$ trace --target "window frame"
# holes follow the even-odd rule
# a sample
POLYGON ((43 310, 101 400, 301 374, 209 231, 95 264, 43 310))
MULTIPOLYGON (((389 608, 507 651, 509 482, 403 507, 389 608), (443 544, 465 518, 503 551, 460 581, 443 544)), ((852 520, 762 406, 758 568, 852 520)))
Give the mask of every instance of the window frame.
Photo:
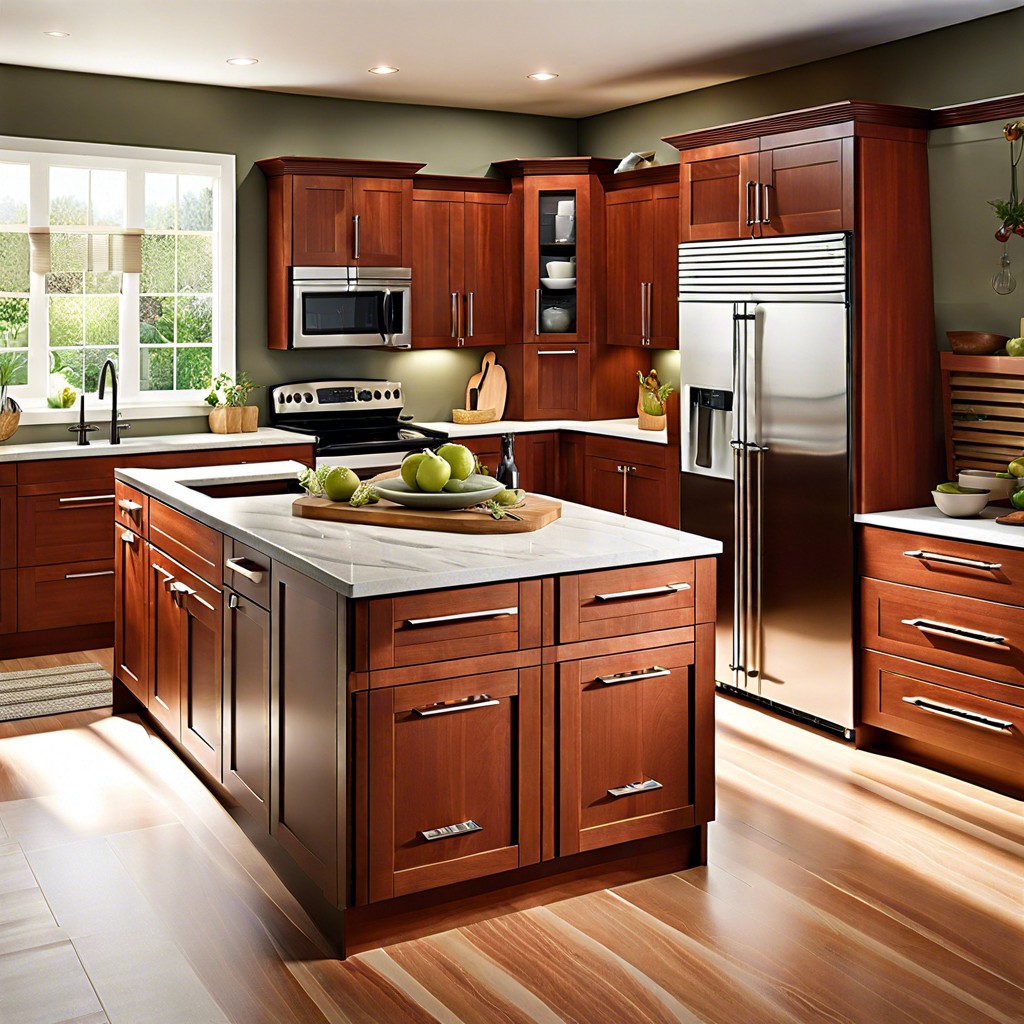
MULTIPOLYGON (((125 228, 145 228, 144 184, 146 173, 205 176, 214 179, 214 325, 212 343, 213 373, 236 373, 236 162, 234 154, 0 136, 0 161, 29 164, 29 230, 49 225, 49 168, 66 160, 68 166, 96 169, 117 169, 126 171, 125 228), (46 221, 40 223, 40 210, 46 221)), ((208 410, 202 390, 142 391, 139 376, 141 351, 137 317, 126 317, 123 312, 139 309, 140 275, 131 273, 122 275, 118 347, 119 407, 139 419, 199 415, 208 410)), ((40 393, 38 382, 47 380, 48 320, 45 275, 30 271, 28 354, 29 384, 10 387, 10 394, 22 404, 22 424, 77 420, 78 410, 47 408, 45 393, 40 393)), ((88 404, 109 407, 109 394, 102 402, 90 394, 88 404)))

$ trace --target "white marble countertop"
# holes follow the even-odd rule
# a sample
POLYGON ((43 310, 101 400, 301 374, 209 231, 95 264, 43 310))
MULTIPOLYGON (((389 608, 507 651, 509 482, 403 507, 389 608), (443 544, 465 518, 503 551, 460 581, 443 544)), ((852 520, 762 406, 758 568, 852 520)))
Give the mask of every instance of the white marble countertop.
POLYGON ((106 431, 101 429, 88 446, 78 446, 74 440, 23 444, 0 444, 0 463, 38 460, 152 453, 170 450, 207 449, 299 444, 308 444, 310 439, 294 432, 268 427, 262 427, 254 432, 229 434, 201 433, 159 435, 147 437, 123 436, 119 445, 111 445, 105 438, 106 431))
POLYGON ((561 519, 536 532, 504 535, 470 535, 329 522, 291 516, 292 494, 227 498, 211 498, 189 487, 230 482, 293 478, 302 466, 294 461, 258 464, 178 469, 118 469, 116 477, 215 529, 241 541, 349 597, 365 597, 642 564, 720 554, 720 542, 563 501, 561 519))
POLYGON ((977 516, 968 518, 952 518, 946 516, 933 506, 920 508, 854 515, 855 522, 865 525, 882 527, 937 537, 975 542, 1015 548, 1024 548, 1024 527, 1001 525, 993 520, 1014 510, 1006 506, 989 506, 977 516))
POLYGON ((586 421, 582 420, 547 420, 525 421, 502 420, 479 424, 457 424, 450 422, 427 422, 416 420, 419 424, 446 432, 453 438, 489 436, 505 433, 520 433, 562 430, 595 435, 622 438, 664 445, 668 443, 667 430, 657 431, 639 430, 637 417, 621 419, 586 421))

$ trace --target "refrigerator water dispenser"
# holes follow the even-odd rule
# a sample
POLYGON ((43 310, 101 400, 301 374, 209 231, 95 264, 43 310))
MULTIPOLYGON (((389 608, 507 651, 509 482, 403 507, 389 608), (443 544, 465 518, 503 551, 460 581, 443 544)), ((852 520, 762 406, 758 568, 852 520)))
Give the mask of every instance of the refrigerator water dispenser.
POLYGON ((682 418, 681 471, 703 474, 729 480, 733 477, 733 458, 730 443, 732 432, 733 391, 725 389, 684 385, 683 408, 689 414, 682 418))

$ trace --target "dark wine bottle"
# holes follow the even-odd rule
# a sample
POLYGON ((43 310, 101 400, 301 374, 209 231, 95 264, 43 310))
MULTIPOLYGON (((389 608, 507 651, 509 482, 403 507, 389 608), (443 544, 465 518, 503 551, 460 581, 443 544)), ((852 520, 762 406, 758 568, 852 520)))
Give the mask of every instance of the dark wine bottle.
POLYGON ((514 489, 519 487, 520 472, 514 461, 514 434, 508 433, 502 435, 502 454, 501 459, 497 466, 495 476, 496 480, 509 489, 514 489))

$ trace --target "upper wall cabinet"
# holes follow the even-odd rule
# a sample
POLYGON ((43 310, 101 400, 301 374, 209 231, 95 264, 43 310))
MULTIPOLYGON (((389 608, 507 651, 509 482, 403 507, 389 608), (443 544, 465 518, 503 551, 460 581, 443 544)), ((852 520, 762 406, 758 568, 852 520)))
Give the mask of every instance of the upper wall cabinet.
POLYGON ((518 295, 518 217, 508 184, 497 180, 431 176, 416 180, 412 206, 412 266, 416 292, 413 307, 413 336, 415 348, 497 346, 516 339, 519 319, 513 314, 518 295))
POLYGON ((289 324, 289 268, 297 266, 371 266, 410 267, 412 262, 412 176, 424 164, 297 157, 274 157, 256 162, 268 179, 268 347, 287 349, 289 324))
POLYGON ((673 166, 664 166, 605 177, 606 336, 608 344, 675 349, 678 335, 677 281, 678 205, 678 170, 673 166))

